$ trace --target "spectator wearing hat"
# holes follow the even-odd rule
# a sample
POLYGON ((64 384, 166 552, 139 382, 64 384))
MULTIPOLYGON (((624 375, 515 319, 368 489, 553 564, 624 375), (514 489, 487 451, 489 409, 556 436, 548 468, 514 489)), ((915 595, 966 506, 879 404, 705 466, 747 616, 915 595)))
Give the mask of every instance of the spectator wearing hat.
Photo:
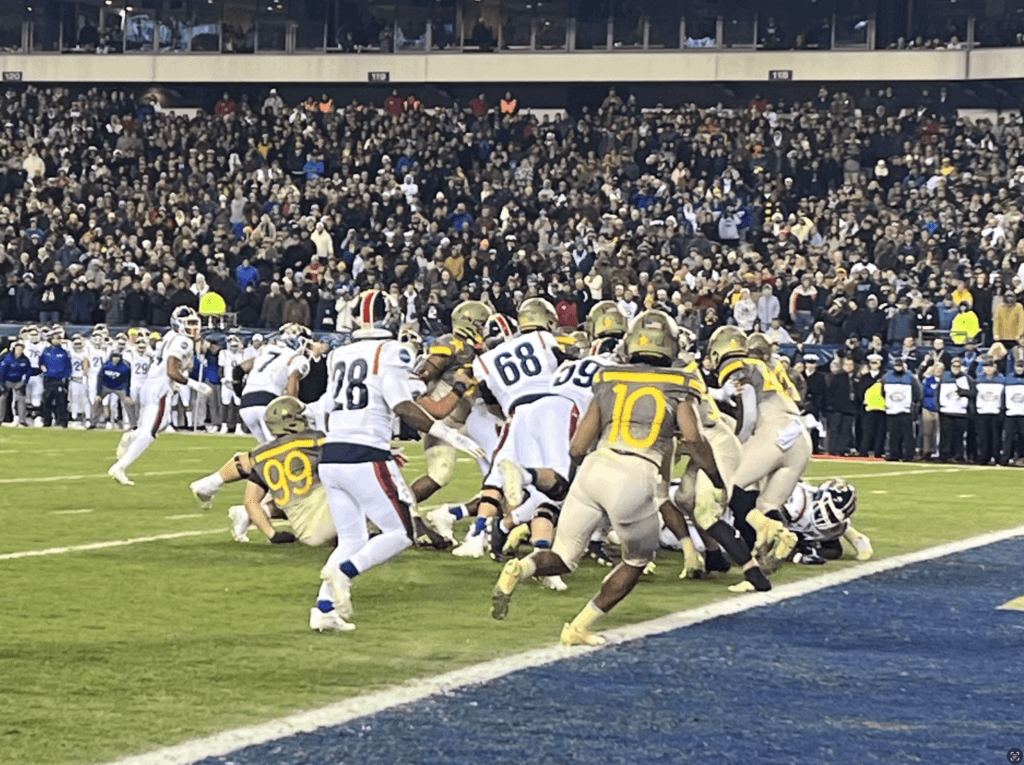
POLYGON ((974 380, 966 373, 961 358, 953 358, 950 363, 949 371, 945 372, 939 387, 940 437, 940 459, 944 462, 965 462, 965 447, 964 443, 970 410, 975 397, 974 380))
POLYGON ((1015 464, 1024 465, 1024 357, 1013 360, 1004 379, 1005 384, 1004 395, 1005 417, 1003 421, 1003 443, 999 461, 1001 465, 1015 464))
POLYGON ((1002 342, 1009 344, 1013 342, 1024 333, 1024 307, 1017 300, 1016 294, 1012 291, 1006 291, 1002 303, 996 308, 993 320, 993 341, 1002 342))
POLYGON ((828 454, 843 456, 853 452, 855 422, 860 408, 859 385, 855 364, 852 357, 841 358, 839 371, 832 375, 828 383, 826 393, 826 401, 828 421, 827 428, 828 454))
POLYGON ((883 457, 886 429, 886 402, 882 384, 884 375, 883 358, 879 353, 872 353, 867 357, 868 369, 859 380, 860 394, 863 408, 860 416, 861 422, 859 452, 862 457, 872 455, 877 458, 883 457))
POLYGON ((998 371, 996 360, 989 354, 984 354, 980 361, 981 370, 975 383, 974 414, 973 418, 976 436, 975 461, 981 465, 989 465, 992 461, 999 462, 1002 439, 1000 424, 1003 418, 1005 379, 998 371))
POLYGON ((891 461, 912 461, 915 455, 914 424, 914 415, 922 399, 922 386, 915 376, 908 371, 905 361, 902 357, 895 357, 891 369, 883 376, 882 389, 885 402, 886 427, 888 435, 888 452, 885 458, 891 461))
POLYGON ((922 382, 921 456, 924 460, 929 461, 936 457, 940 431, 939 396, 939 389, 946 369, 942 361, 935 361, 929 366, 922 382))
POLYGON ((917 337, 917 316, 911 309, 911 300, 905 296, 897 300, 898 308, 889 320, 887 343, 892 344, 901 344, 907 339, 917 337))

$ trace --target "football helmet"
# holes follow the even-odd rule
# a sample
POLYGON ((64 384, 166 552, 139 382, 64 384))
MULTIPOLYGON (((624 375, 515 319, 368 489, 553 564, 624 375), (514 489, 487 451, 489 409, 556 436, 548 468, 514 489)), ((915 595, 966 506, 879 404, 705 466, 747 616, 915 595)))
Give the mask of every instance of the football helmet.
POLYGON ((724 361, 730 358, 746 355, 746 335, 739 327, 731 325, 719 327, 710 337, 707 349, 707 354, 714 369, 719 369, 724 361))
POLYGON ((172 329, 193 339, 199 339, 202 331, 202 321, 198 314, 191 308, 187 306, 180 306, 174 309, 170 319, 170 325, 172 329))
POLYGON ((268 430, 275 437, 280 437, 285 435, 301 433, 311 428, 304 403, 291 396, 281 396, 272 400, 267 406, 265 413, 265 422, 268 430))
POLYGON ((144 353, 150 351, 150 346, 149 341, 146 335, 141 333, 132 340, 134 346, 139 352, 144 353))
POLYGON ((832 478, 820 485, 814 495, 813 502, 813 524, 821 532, 833 531, 844 525, 857 509, 857 498, 856 491, 844 478, 832 478))
POLYGON ((483 333, 485 346, 490 349, 515 336, 517 332, 516 322, 512 319, 496 312, 490 316, 487 321, 483 333))
POLYGON ((633 319, 628 328, 624 340, 625 350, 627 357, 640 356, 651 356, 675 359, 679 353, 678 329, 674 320, 666 313, 656 310, 646 310, 633 319))
POLYGON ((24 341, 34 343, 40 341, 41 337, 40 329, 35 325, 28 325, 21 330, 20 335, 24 341))
POLYGON ((109 335, 109 330, 108 326, 104 323, 97 323, 94 327, 93 332, 93 336, 108 337, 109 335))
POLYGON ((490 317, 490 310, 483 302, 475 300, 469 300, 461 303, 453 309, 451 317, 452 331, 458 337, 476 342, 483 334, 486 324, 490 317))
POLYGON ((66 337, 65 331, 63 326, 55 323, 51 326, 50 331, 50 338, 56 337, 62 341, 67 338, 66 337))
POLYGON ((548 300, 538 297, 526 299, 519 307, 517 319, 521 333, 537 330, 545 330, 553 332, 557 326, 557 314, 554 307, 548 300))
POLYGON ((746 354, 752 358, 758 359, 767 363, 770 359, 772 355, 772 343, 765 333, 757 332, 749 335, 746 340, 746 354))
POLYGON ((586 355, 589 353, 591 345, 589 335, 583 331, 575 331, 570 334, 581 356, 586 355))
POLYGON ((85 342, 83 336, 79 334, 75 334, 71 339, 72 349, 78 352, 84 351, 85 346, 85 342))
POLYGON ((244 347, 242 339, 236 335, 228 335, 226 342, 227 349, 234 351, 241 351, 244 347))
POLYGON ((404 329, 399 332, 397 339, 413 356, 413 361, 412 365, 415 369, 418 360, 424 352, 424 342, 422 337, 416 331, 409 329, 404 329))
POLYGON ((615 302, 608 300, 597 302, 591 309, 585 323, 585 329, 593 339, 608 337, 622 338, 628 329, 628 323, 626 317, 615 302))
POLYGON ((389 316, 388 304, 385 294, 380 290, 371 289, 363 292, 360 296, 354 311, 357 328, 352 335, 355 340, 374 339, 389 339, 395 337, 392 329, 393 317, 389 316))
POLYGON ((289 323, 282 326, 279 337, 279 340, 286 346, 301 353, 308 358, 313 355, 313 339, 312 332, 308 328, 296 323, 289 323))

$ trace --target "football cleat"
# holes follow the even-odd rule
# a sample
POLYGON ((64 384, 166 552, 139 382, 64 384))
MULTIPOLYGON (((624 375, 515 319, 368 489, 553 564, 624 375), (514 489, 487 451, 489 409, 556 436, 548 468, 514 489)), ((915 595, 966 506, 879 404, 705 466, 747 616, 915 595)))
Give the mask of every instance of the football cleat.
POLYGON ((457 557, 466 557, 479 558, 484 556, 485 552, 485 538, 486 534, 484 532, 474 535, 468 535, 461 545, 455 548, 451 553, 457 557))
POLYGON ((606 642, 605 638, 592 633, 585 629, 574 627, 570 623, 565 623, 561 632, 560 639, 560 643, 565 646, 574 646, 579 645, 596 646, 604 644, 606 642))
POLYGON ((503 492, 507 506, 511 509, 518 508, 524 502, 523 479, 523 474, 520 466, 509 460, 504 460, 497 466, 504 483, 503 492))
POLYGON ((318 608, 315 607, 310 610, 310 618, 309 625, 311 629, 321 633, 328 631, 351 631, 355 629, 355 625, 347 622, 334 611, 326 613, 321 612, 318 608))
POLYGON ((692 540, 688 538, 683 540, 682 549, 684 560, 683 568, 679 576, 680 579, 700 579, 704 577, 705 571, 705 562, 703 557, 696 548, 692 540))
POLYGON ((332 595, 334 608, 341 617, 345 619, 352 618, 353 610, 351 598, 351 579, 341 571, 339 567, 329 563, 322 568, 320 573, 321 579, 329 584, 332 595))
POLYGON ((847 540, 852 544, 856 552, 855 557, 856 561, 868 561, 873 555, 873 549, 869 538, 865 535, 859 532, 849 533, 846 536, 847 540))
POLYGON ((110 468, 107 473, 109 476, 113 478, 121 484, 127 486, 135 486, 134 482, 127 477, 123 469, 119 468, 115 465, 110 468))
POLYGON ((232 525, 231 533, 235 541, 242 543, 247 543, 250 541, 247 533, 251 525, 251 520, 245 507, 237 504, 229 509, 229 515, 232 525))
POLYGON ((501 523, 500 519, 496 518, 491 522, 489 543, 490 557, 497 562, 504 562, 506 558, 505 549, 508 537, 508 533, 501 528, 501 523))
POLYGON ((656 575, 657 566, 656 562, 652 560, 644 567, 643 571, 643 575, 656 575))
POLYGON ((504 620, 508 614, 511 598, 515 588, 519 584, 521 573, 521 565, 519 559, 512 559, 506 562, 492 592, 492 605, 491 616, 496 620, 504 620))
POLYGON ((774 556, 779 560, 786 560, 793 552, 798 542, 798 536, 793 532, 785 529, 777 535, 774 556))
POLYGON ((807 550, 795 553, 792 562, 803 565, 824 565, 827 561, 814 548, 808 548, 807 550))
POLYGON ((214 494, 204 491, 203 479, 198 479, 191 483, 189 487, 191 491, 204 510, 212 509, 214 494))
POLYGON ((561 576, 546 576, 548 577, 543 577, 541 581, 544 587, 553 591, 557 591, 559 592, 568 590, 568 587, 562 579, 561 576))
POLYGON ((432 547, 438 550, 448 550, 453 544, 452 540, 445 538, 428 525, 424 519, 418 515, 413 514, 412 519, 415 539, 418 546, 425 547, 432 547))
POLYGON ((454 542, 454 529, 455 517, 449 510, 448 504, 444 504, 439 507, 432 510, 426 515, 426 520, 437 533, 447 540, 454 542))
POLYGON ((594 560, 600 565, 608 567, 612 567, 616 564, 614 560, 607 552, 602 541, 597 541, 591 540, 588 545, 588 556, 594 560))

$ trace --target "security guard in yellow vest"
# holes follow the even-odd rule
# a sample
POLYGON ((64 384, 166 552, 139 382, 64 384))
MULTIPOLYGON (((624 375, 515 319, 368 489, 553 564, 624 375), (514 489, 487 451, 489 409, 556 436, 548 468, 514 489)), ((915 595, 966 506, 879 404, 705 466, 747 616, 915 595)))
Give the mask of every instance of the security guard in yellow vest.
POLYGON ((861 437, 859 453, 863 457, 871 455, 880 458, 884 456, 886 429, 886 403, 882 385, 883 377, 882 356, 874 353, 868 356, 868 371, 863 377, 861 382, 863 407, 861 422, 861 437))

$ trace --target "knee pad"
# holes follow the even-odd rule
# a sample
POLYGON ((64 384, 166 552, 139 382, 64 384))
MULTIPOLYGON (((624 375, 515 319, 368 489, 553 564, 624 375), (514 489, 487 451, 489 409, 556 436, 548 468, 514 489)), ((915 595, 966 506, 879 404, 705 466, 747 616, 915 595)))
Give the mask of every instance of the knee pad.
POLYGON ((569 488, 569 482, 561 476, 556 474, 554 486, 549 490, 543 493, 555 502, 562 502, 567 495, 569 488))
POLYGON ((234 464, 240 476, 244 478, 248 478, 251 472, 245 468, 242 458, 249 455, 246 453, 236 453, 233 458, 234 464))
POLYGON ((448 446, 433 446, 425 450, 425 457, 427 465, 427 476, 440 487, 448 485, 452 478, 455 466, 455 449, 448 446))
POLYGON ((478 505, 478 517, 486 506, 494 509, 496 516, 501 517, 502 513, 500 504, 496 500, 485 496, 480 498, 478 505))

